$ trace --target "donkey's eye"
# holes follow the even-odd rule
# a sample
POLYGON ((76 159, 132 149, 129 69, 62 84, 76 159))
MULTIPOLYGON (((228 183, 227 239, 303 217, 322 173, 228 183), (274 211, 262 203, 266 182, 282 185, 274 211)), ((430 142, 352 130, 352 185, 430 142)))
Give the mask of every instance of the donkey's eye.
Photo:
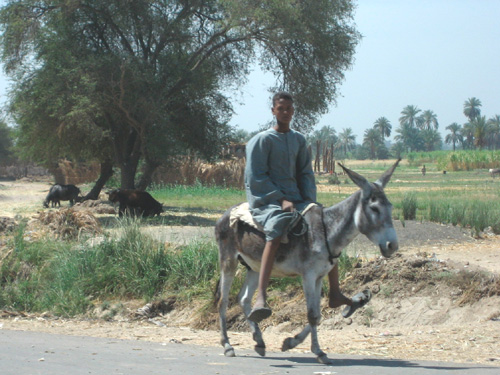
POLYGON ((371 208, 374 213, 379 214, 380 212, 378 207, 374 206, 371 207, 371 208))

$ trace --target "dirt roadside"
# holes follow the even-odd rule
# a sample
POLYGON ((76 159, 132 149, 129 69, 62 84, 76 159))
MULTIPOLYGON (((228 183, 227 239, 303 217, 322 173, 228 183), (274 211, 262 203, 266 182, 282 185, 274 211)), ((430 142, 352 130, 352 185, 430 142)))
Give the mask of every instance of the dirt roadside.
MULTIPOLYGON (((323 320, 318 332, 323 349, 329 353, 370 355, 411 360, 419 359, 479 363, 500 366, 500 297, 496 295, 478 297, 475 303, 461 303, 463 296, 458 288, 447 285, 445 280, 425 278, 445 270, 486 271, 494 277, 500 275, 500 262, 496 261, 500 246, 500 237, 485 233, 481 239, 472 238, 466 230, 450 226, 430 223, 406 222, 404 226, 398 221, 396 227, 400 241, 400 257, 387 261, 378 260, 374 246, 360 235, 347 251, 364 259, 363 265, 343 288, 351 294, 367 285, 377 291, 369 305, 355 314, 351 319, 343 319, 338 312, 326 307, 326 298, 323 302, 323 320), (384 266, 386 271, 367 281, 368 277, 384 266), (416 258, 423 266, 413 267, 416 258)), ((63 319, 42 315, 13 314, 0 311, 0 329, 29 330, 72 335, 218 346, 217 315, 214 311, 200 315, 201 306, 180 306, 168 313, 139 319, 136 313, 141 304, 135 300, 124 303, 123 312, 109 321, 102 319, 63 319)), ((297 295, 285 300, 276 296, 271 299, 274 310, 273 318, 263 324, 264 337, 269 351, 280 351, 282 339, 297 333, 305 319, 302 296, 297 295)), ((13 217, 17 215, 26 217, 39 210, 50 185, 46 182, 16 181, 0 183, 0 216, 13 217)), ((233 322, 230 337, 235 349, 254 347, 237 306, 228 312, 233 322)), ((151 229, 165 240, 195 235, 210 236, 212 228, 177 227, 173 228, 157 228, 151 229)), ((309 352, 309 340, 306 340, 296 351, 309 352)))

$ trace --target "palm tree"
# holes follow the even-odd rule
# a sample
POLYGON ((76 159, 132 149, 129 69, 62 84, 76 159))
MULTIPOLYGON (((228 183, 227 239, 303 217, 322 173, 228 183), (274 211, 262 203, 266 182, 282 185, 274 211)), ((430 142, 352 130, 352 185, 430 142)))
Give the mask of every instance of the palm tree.
POLYGON ((485 116, 477 116, 472 122, 474 138, 474 145, 481 150, 485 146, 487 142, 488 128, 488 124, 485 116))
POLYGON ((364 134, 363 145, 369 148, 370 150, 370 156, 371 160, 376 158, 376 154, 377 146, 383 143, 383 139, 382 135, 378 129, 374 128, 371 128, 366 130, 364 134))
POLYGON ((338 139, 335 145, 336 148, 339 149, 344 152, 344 155, 347 155, 347 152, 351 150, 355 147, 355 136, 352 131, 352 128, 344 128, 342 132, 338 135, 338 139))
POLYGON ((405 151, 405 147, 402 142, 397 142, 393 144, 391 148, 391 153, 397 158, 403 157, 402 156, 406 150, 405 151))
POLYGON ((458 143, 462 143, 463 139, 461 132, 461 125, 460 125, 455 122, 447 126, 446 129, 450 131, 450 134, 447 134, 445 138, 445 142, 448 144, 452 143, 453 145, 453 151, 455 151, 457 142, 458 143))
POLYGON ((383 138, 388 137, 391 135, 392 126, 387 118, 383 117, 381 117, 376 120, 374 124, 374 128, 378 130, 382 136, 383 138))
POLYGON ((474 97, 467 99, 464 104, 464 108, 463 112, 465 116, 469 119, 469 122, 472 122, 476 117, 480 116, 481 112, 480 108, 482 104, 480 100, 474 97))
POLYGON ((422 130, 420 135, 421 135, 423 142, 424 147, 426 151, 433 151, 441 148, 442 140, 441 136, 437 130, 435 129, 425 129, 423 130, 422 130))
POLYGON ((437 116, 432 110, 427 110, 422 113, 420 127, 422 129, 431 129, 433 128, 437 130, 439 125, 438 123, 437 116))
POLYGON ((406 151, 418 151, 423 149, 423 144, 421 136, 419 131, 416 127, 412 126, 408 123, 403 123, 394 131, 398 134, 394 138, 396 142, 401 142, 405 148, 406 151))
POLYGON ((471 122, 469 122, 464 124, 460 132, 461 132, 463 149, 472 149, 474 144, 474 128, 471 122))
POLYGON ((494 149, 496 150, 500 140, 500 115, 495 115, 488 120, 489 129, 491 136, 494 149))
POLYGON ((399 119, 400 124, 402 125, 407 124, 411 127, 419 127, 420 121, 421 121, 419 117, 418 118, 418 113, 421 111, 417 106, 409 105, 402 110, 401 115, 402 115, 399 119))

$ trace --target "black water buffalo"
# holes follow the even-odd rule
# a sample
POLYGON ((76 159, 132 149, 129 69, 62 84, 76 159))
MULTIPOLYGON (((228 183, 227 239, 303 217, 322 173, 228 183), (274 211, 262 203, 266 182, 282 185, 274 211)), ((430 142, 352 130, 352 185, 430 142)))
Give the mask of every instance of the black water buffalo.
POLYGON ((111 202, 115 203, 119 202, 119 217, 128 212, 130 215, 145 216, 143 217, 159 215, 163 212, 163 208, 160 202, 156 201, 149 193, 140 190, 124 189, 115 189, 107 193, 111 202))
POLYGON ((45 207, 49 207, 49 202, 51 202, 51 206, 54 207, 58 204, 60 207, 60 201, 70 201, 70 205, 73 205, 77 200, 80 193, 80 189, 74 185, 69 184, 67 185, 56 184, 51 187, 47 196, 43 204, 45 207))

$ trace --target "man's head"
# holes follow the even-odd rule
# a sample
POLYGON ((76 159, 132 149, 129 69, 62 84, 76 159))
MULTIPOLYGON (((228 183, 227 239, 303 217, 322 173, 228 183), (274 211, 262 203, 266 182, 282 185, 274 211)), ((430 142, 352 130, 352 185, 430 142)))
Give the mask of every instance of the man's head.
POLYGON ((273 96, 272 103, 273 103, 272 112, 276 119, 279 125, 284 125, 288 127, 292 119, 294 112, 293 97, 289 93, 285 92, 278 92, 273 96))

